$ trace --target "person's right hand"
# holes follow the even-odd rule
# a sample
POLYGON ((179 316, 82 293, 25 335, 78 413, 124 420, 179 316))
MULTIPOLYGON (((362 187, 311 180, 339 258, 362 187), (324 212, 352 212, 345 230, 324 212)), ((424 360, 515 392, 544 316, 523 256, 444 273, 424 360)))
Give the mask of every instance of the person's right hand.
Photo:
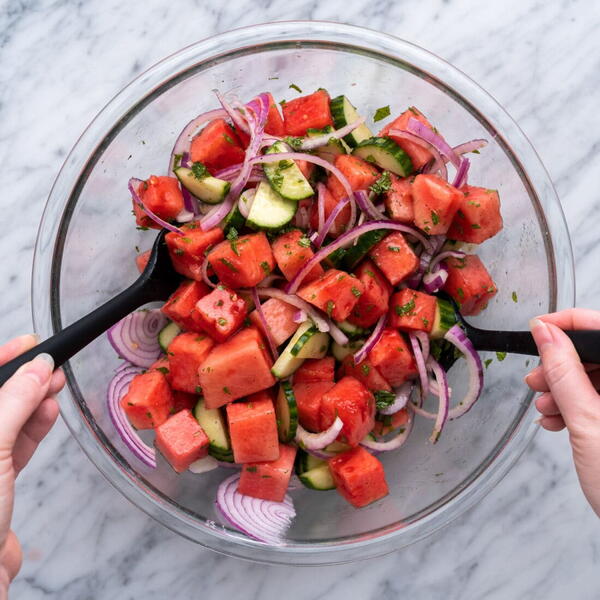
POLYGON ((534 391, 542 392, 535 404, 542 415, 540 425, 549 431, 560 431, 566 427, 569 433, 576 469, 583 492, 597 515, 600 516, 600 394, 600 365, 583 365, 570 339, 563 333, 562 329, 600 329, 600 312, 586 309, 570 309, 561 312, 542 316, 531 321, 531 329, 540 353, 542 365, 533 369, 526 378, 526 382, 534 391))

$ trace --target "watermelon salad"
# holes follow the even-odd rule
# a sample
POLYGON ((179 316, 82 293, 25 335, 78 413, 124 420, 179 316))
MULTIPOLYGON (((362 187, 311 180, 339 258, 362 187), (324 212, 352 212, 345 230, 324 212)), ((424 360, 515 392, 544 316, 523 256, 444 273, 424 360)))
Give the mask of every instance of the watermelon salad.
MULTIPOLYGON (((176 472, 200 473, 223 467, 231 468, 217 491, 217 508, 233 526, 259 541, 277 545, 296 512, 289 491, 305 486, 318 493, 334 489, 356 509, 371 504, 389 493, 380 453, 399 450, 409 437, 416 417, 432 420, 430 443, 436 443, 450 421, 464 415, 478 399, 483 383, 482 362, 458 323, 451 297, 466 316, 481 313, 498 290, 475 249, 503 228, 498 191, 469 184, 470 153, 479 153, 486 140, 474 140, 452 147, 418 109, 410 107, 374 134, 345 95, 333 98, 322 88, 314 93, 278 103, 266 92, 246 104, 215 92, 221 107, 197 116, 181 131, 169 158, 167 174, 129 180, 129 190, 138 229, 169 229, 165 238, 174 271, 181 275, 181 284, 162 307, 137 311, 114 326, 107 335, 123 362, 108 387, 108 409, 116 428, 133 455, 149 468, 157 468, 157 450, 176 472), (467 396, 452 399, 443 358, 449 354, 465 357, 469 372, 467 396)), ((149 251, 136 256, 138 270, 144 270, 149 251)), ((375 121, 390 114, 389 107, 377 110, 375 121)))

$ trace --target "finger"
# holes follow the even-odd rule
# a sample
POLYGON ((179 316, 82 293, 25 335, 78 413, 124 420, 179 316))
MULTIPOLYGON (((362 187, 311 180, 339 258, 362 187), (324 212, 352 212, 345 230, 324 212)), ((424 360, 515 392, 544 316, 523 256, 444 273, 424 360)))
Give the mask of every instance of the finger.
POLYGON ((535 403, 537 410, 544 416, 548 416, 561 415, 560 410, 550 392, 542 394, 538 397, 535 403))
POLYGON ((50 430, 56 421, 59 413, 58 406, 55 397, 47 397, 40 405, 24 426, 16 440, 13 450, 13 466, 17 474, 26 466, 40 443, 50 430))
POLYGON ((48 395, 53 396, 59 393, 63 388, 65 384, 65 377, 64 373, 61 369, 57 369, 52 375, 49 386, 48 391, 48 395))
POLYGON ((540 426, 549 431, 555 432, 563 430, 566 426, 562 416, 558 415, 552 416, 545 416, 540 418, 538 422, 539 422, 540 426))
POLYGON ((0 452, 11 452, 19 432, 47 395, 54 364, 52 357, 46 354, 41 354, 31 361, 20 367, 17 371, 0 389, 0 452))
POLYGON ((525 378, 525 381, 528 386, 535 391, 540 392, 548 392, 550 388, 547 383, 545 378, 543 368, 542 366, 538 366, 531 371, 525 378))
POLYGON ((565 421, 570 430, 574 426, 584 432, 586 423, 591 420, 600 421, 600 402, 598 395, 587 374, 570 339, 555 325, 535 319, 531 322, 532 333, 539 350, 545 379, 565 421))
POLYGON ((0 365, 4 364, 36 346, 39 342, 38 336, 34 334, 26 334, 13 339, 0 347, 0 365))
POLYGON ((557 326, 562 329, 600 329, 600 312, 595 310, 576 308, 572 308, 566 310, 537 317, 540 320, 557 326))
POLYGON ((6 571, 11 582, 16 576, 20 570, 22 563, 22 550, 18 539, 14 532, 10 530, 7 535, 5 543, 0 554, 0 560, 6 571))

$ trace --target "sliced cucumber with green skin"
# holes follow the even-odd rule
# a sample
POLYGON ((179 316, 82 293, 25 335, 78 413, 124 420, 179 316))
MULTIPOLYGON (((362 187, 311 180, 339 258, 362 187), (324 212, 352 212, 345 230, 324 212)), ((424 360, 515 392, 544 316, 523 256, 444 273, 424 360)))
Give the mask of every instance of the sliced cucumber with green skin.
POLYGON ((240 211, 237 204, 235 204, 228 214, 223 220, 221 226, 226 237, 231 228, 235 228, 237 232, 241 231, 245 224, 246 219, 245 218, 240 211))
POLYGON ((292 356, 305 359, 321 359, 326 355, 329 345, 329 334, 321 332, 313 325, 302 334, 291 349, 292 356))
POLYGON ((257 230, 276 230, 281 228, 290 223, 296 212, 298 204, 296 201, 285 199, 280 196, 267 182, 262 181, 258 186, 254 195, 254 199, 247 218, 246 223, 250 228, 257 230))
POLYGON ((405 177, 409 175, 413 172, 413 167, 411 159, 408 155, 395 141, 390 138, 384 137, 373 137, 360 142, 354 149, 352 154, 383 169, 391 172, 401 177, 405 177))
POLYGON ((158 343, 162 350, 166 353, 168 347, 175 337, 181 332, 181 328, 174 322, 170 322, 159 332, 158 337, 158 343))
POLYGON ((300 481, 307 487, 314 490, 325 491, 335 489, 335 484, 329 468, 328 464, 323 464, 323 465, 316 467, 301 474, 299 476, 300 481))
POLYGON ((369 251, 389 233, 389 230, 385 229, 379 229, 367 232, 366 232, 357 239, 355 244, 347 248, 343 260, 343 265, 345 269, 350 271, 367 255, 369 251))
POLYGON ((201 398, 194 408, 193 414, 197 421, 204 431, 209 440, 209 454, 220 460, 229 462, 233 462, 233 456, 231 444, 225 420, 221 411, 219 408, 211 409, 206 408, 204 402, 201 398))
POLYGON ((279 379, 285 379, 294 373, 302 364, 306 358, 322 358, 326 354, 329 341, 329 336, 317 330, 312 321, 308 320, 300 325, 271 369, 272 373, 279 379), (315 329, 317 334, 312 333, 304 338, 304 334, 312 329, 315 329), (325 351, 321 350, 325 345, 325 351), (298 345, 299 340, 303 341, 298 345))
MULTIPOLYGON (((326 144, 314 149, 315 154, 327 161, 333 163, 337 156, 348 153, 345 145, 342 140, 332 137, 326 144)), ((334 131, 333 127, 329 126, 322 129, 307 129, 306 134, 308 138, 314 138, 323 136, 334 131)))
POLYGON ((275 409, 279 439, 283 443, 290 443, 295 437, 298 424, 298 414, 296 400, 291 384, 287 381, 281 382, 277 398, 275 405, 275 409))
POLYGON ((350 449, 351 447, 347 444, 343 442, 338 441, 334 441, 324 449, 328 452, 330 452, 339 453, 344 452, 350 449))
MULTIPOLYGON (((344 95, 335 98, 330 101, 330 109, 336 130, 357 121, 360 117, 356 109, 344 95)), ((371 138, 373 134, 369 128, 363 123, 342 139, 353 149, 364 140, 371 138)))
POLYGON ((343 321, 341 322, 336 322, 336 324, 340 330, 342 330, 348 337, 353 338, 357 337, 366 336, 369 334, 369 331, 354 324, 347 321, 343 321))
POLYGON ((347 251, 345 248, 339 248, 334 251, 325 258, 325 260, 331 267, 336 268, 342 265, 345 256, 347 251))
POLYGON ((191 193, 199 199, 208 204, 219 204, 224 200, 228 193, 231 186, 230 182, 213 177, 209 175, 198 179, 191 168, 179 167, 173 170, 176 176, 182 185, 191 193))
POLYGON ((448 330, 457 323, 457 319, 454 308, 450 302, 441 298, 437 298, 435 315, 432 329, 429 335, 431 339, 442 339, 448 330))
POLYGON ((364 339, 350 340, 349 343, 345 345, 341 345, 334 341, 332 345, 332 352, 334 356, 338 361, 342 362, 348 355, 356 353, 360 349, 364 343, 364 339))
POLYGON ((297 452, 295 463, 295 471, 297 475, 299 475, 314 468, 321 466, 327 463, 327 461, 316 457, 310 454, 301 448, 299 448, 297 452))
MULTIPOLYGON (((272 188, 282 197, 287 200, 299 201, 310 197, 315 193, 310 184, 297 165, 293 160, 283 160, 275 162, 263 164, 264 172, 272 188)), ((283 142, 277 142, 269 147, 265 154, 282 153, 286 153, 291 151, 289 147, 283 142)))

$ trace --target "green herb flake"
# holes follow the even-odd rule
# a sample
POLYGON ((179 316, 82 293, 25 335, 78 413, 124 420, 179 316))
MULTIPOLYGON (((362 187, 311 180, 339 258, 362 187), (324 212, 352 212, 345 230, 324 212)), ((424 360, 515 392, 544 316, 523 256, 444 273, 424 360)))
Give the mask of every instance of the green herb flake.
POLYGON ((365 157, 365 161, 373 164, 376 163, 376 160, 374 156, 372 155, 367 155, 369 156, 365 157))
POLYGON ((169 373, 169 369, 165 367, 157 367, 156 370, 157 371, 165 375, 166 375, 169 373))
POLYGON ((223 387, 222 389, 225 394, 229 394, 230 396, 231 392, 228 387, 224 386, 226 387, 223 387))
POLYGON ((227 134, 223 134, 223 136, 227 143, 234 145, 235 143, 233 139, 227 134))
POLYGON ((145 231, 149 230, 149 227, 145 226, 137 226, 136 229, 140 231, 145 231))
POLYGON ((491 358, 484 360, 484 365, 486 369, 490 366, 489 365, 493 362, 493 359, 491 358))
POLYGON ((297 242, 298 245, 304 248, 309 248, 311 245, 310 239, 306 237, 302 236, 297 242))
POLYGON ((199 395, 202 393, 202 390, 200 386, 196 386, 195 389, 195 393, 199 395))
POLYGON ((326 311, 329 316, 331 316, 333 311, 335 307, 335 303, 331 300, 328 300, 326 306, 326 311))
POLYGON ((423 317, 422 316, 422 320, 423 324, 426 328, 429 327, 429 320, 427 318, 423 317))
POLYGON ((135 248, 136 253, 139 253, 140 251, 139 246, 136 245, 135 248))
POLYGON ((377 122, 386 118, 387 117, 391 114, 390 107, 388 104, 387 106, 381 107, 376 110, 373 119, 374 122, 377 122))
POLYGON ((260 264, 261 267, 265 274, 266 275, 268 276, 271 272, 270 266, 269 265, 266 261, 262 261, 260 264))
POLYGON ((353 286, 352 285, 351 291, 354 296, 358 298, 359 297, 362 295, 362 292, 357 288, 353 286))
POLYGON ((395 394, 389 391, 383 390, 375 390, 374 394, 376 402, 376 409, 381 410, 386 408, 390 406, 395 400, 395 394))
POLYGON ((419 116, 420 113, 419 112, 414 106, 411 106, 407 109, 414 114, 414 115, 419 116))
POLYGON ((202 180, 211 175, 205 165, 200 162, 194 162, 192 165, 191 170, 194 177, 199 180, 202 180))
POLYGON ((173 250, 174 254, 178 255, 182 255, 184 254, 184 250, 179 248, 176 248, 173 250))
POLYGON ((498 361, 502 362, 506 358, 507 354, 506 352, 496 352, 496 356, 498 360, 498 361))
POLYGON ((438 225, 440 221, 438 214, 434 211, 431 211, 431 217, 433 225, 438 225))
POLYGON ((258 469, 257 466, 247 466, 245 469, 246 472, 257 472, 258 469))
POLYGON ((363 373, 367 377, 370 371, 370 366, 367 364, 363 364, 361 367, 362 374, 363 373))
POLYGON ((231 227, 228 232, 226 238, 230 241, 230 245, 233 252, 238 256, 240 256, 239 250, 237 246, 238 240, 238 233, 235 227, 231 227))
POLYGON ((292 149, 296 150, 296 151, 300 150, 304 141, 305 140, 301 137, 296 137, 288 136, 283 139, 283 140, 286 144, 292 147, 292 149))
POLYGON ((232 271, 234 272, 238 272, 238 270, 228 259, 224 258, 221 258, 218 260, 232 271))
POLYGON ((225 318, 221 317, 219 319, 218 317, 217 324, 221 327, 222 327, 226 326, 228 322, 225 318))
POLYGON ((399 253, 401 249, 397 246, 389 246, 388 245, 387 250, 392 252, 399 253))
POLYGON ((302 89, 300 87, 293 83, 292 83, 288 86, 290 90, 291 89, 292 89, 298 92, 298 93, 302 93, 302 89))
POLYGON ((410 314, 415 308, 415 302, 414 298, 408 302, 403 305, 397 305, 393 308, 398 316, 404 316, 410 314))
POLYGON ((517 303, 518 302, 518 298, 517 293, 516 291, 512 291, 511 297, 512 297, 513 302, 517 303))
POLYGON ((188 244, 192 242, 192 239, 188 237, 181 237, 180 240, 185 243, 188 244))
POLYGON ((477 149, 471 151, 473 152, 471 153, 476 154, 480 154, 480 151, 477 149))
POLYGON ((460 286, 457 290, 458 297, 459 296, 463 300, 465 295, 463 290, 460 286))
POLYGON ((273 476, 265 474, 260 476, 262 477, 260 478, 270 478, 273 476))
POLYGON ((268 80, 277 80, 280 78, 277 76, 271 76, 273 77, 268 77, 268 80))
POLYGON ((472 229, 481 229, 481 225, 474 223, 472 223, 471 226, 472 229))

